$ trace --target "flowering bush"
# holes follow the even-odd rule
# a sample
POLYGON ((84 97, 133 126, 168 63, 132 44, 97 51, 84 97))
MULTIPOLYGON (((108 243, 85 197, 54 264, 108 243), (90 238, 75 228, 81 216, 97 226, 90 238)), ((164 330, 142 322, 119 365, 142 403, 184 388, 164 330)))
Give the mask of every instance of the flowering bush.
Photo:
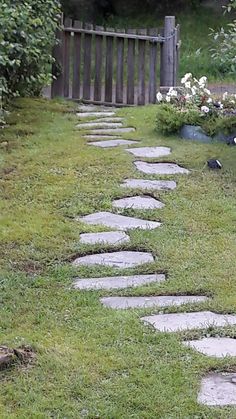
POLYGON ((187 73, 181 80, 181 86, 177 89, 171 87, 165 95, 158 91, 156 96, 158 104, 157 123, 157 129, 164 133, 177 133, 184 124, 199 125, 204 128, 207 133, 214 135, 217 131, 222 132, 227 132, 236 129, 236 95, 229 95, 226 91, 220 100, 215 99, 207 87, 207 77, 203 76, 199 80, 193 77, 192 73, 187 73))

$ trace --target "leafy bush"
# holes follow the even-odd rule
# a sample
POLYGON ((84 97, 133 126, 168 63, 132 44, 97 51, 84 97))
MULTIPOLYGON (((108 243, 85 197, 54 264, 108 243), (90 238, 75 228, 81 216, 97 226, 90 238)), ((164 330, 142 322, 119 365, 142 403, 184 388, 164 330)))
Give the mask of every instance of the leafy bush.
POLYGON ((14 0, 2 0, 1 4, 0 25, 0 73, 2 78, 2 82, 0 88, 2 88, 3 98, 7 95, 20 95, 24 96, 34 94, 39 94, 43 86, 49 81, 50 75, 50 65, 52 61, 51 53, 53 44, 55 43, 55 31, 58 24, 59 14, 59 4, 58 0, 14 0))
POLYGON ((164 134, 168 134, 177 133, 181 128, 184 124, 197 125, 201 123, 200 119, 199 112, 193 109, 188 109, 188 111, 181 110, 174 105, 170 103, 164 103, 160 105, 159 104, 156 120, 157 129, 164 134))

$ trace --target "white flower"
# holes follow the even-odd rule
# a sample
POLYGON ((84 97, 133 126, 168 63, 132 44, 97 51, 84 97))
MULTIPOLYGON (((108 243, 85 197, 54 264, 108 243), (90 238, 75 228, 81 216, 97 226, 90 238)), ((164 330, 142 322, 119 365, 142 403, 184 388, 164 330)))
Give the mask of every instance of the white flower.
POLYGON ((227 100, 226 99, 228 95, 228 92, 226 91, 223 95, 223 100, 227 100))
POLYGON ((157 101, 160 102, 163 100, 163 96, 159 91, 156 96, 157 101))
POLYGON ((209 103, 209 104, 213 102, 212 98, 208 98, 207 103, 209 103))
POLYGON ((220 102, 218 102, 219 108, 222 109, 224 108, 223 104, 220 102))
POLYGON ((171 101, 171 97, 170 96, 166 96, 166 102, 170 102, 171 101))
POLYGON ((201 88, 204 88, 206 85, 207 81, 207 77, 206 76, 202 76, 199 80, 198 83, 201 88))
POLYGON ((197 90, 195 86, 194 85, 191 89, 191 90, 193 96, 197 94, 196 93, 197 90))
POLYGON ((185 75, 181 80, 181 84, 185 84, 192 76, 192 73, 186 73, 185 75))
POLYGON ((191 82, 187 81, 185 84, 185 88, 188 89, 186 88, 191 88, 191 82))
POLYGON ((202 106, 201 109, 202 112, 207 113, 210 111, 209 107, 205 106, 202 106))
POLYGON ((212 94, 211 93, 209 89, 204 88, 204 92, 208 95, 212 94))
POLYGON ((193 97, 189 94, 186 94, 185 97, 186 102, 187 101, 191 99, 193 97))

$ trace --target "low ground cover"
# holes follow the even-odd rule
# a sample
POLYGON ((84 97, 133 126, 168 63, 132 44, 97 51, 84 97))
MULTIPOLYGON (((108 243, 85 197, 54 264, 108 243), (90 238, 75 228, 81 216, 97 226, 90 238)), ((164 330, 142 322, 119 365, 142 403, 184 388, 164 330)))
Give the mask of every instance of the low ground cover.
MULTIPOLYGON (((54 101, 21 99, 14 102, 8 122, 9 126, 0 132, 1 160, 1 317, 0 342, 11 347, 23 344, 32 346, 36 353, 35 362, 28 368, 17 367, 1 373, 0 404, 2 418, 68 418, 177 418, 234 418, 234 408, 217 409, 200 406, 196 400, 200 377, 211 369, 236 371, 235 359, 218 360, 207 358, 182 347, 181 338, 200 337, 202 332, 169 335, 155 332, 140 322, 140 316, 159 311, 151 309, 122 312, 110 311, 100 305, 99 297, 109 294, 104 292, 81 292, 70 289, 74 277, 97 276, 122 273, 108 268, 72 268, 70 262, 74 257, 91 253, 94 248, 79 244, 79 233, 102 230, 86 226, 74 221, 74 217, 102 210, 111 210, 111 201, 127 194, 118 186, 126 178, 139 177, 132 163, 133 157, 121 149, 101 150, 87 145, 75 127, 77 120, 75 113, 76 104, 54 101)), ((150 251, 157 258, 154 264, 135 269, 139 273, 167 272, 167 283, 118 292, 121 295, 154 295, 202 293, 213 297, 211 301, 189 307, 193 310, 203 308, 222 313, 236 313, 235 257, 235 241, 236 149, 223 144, 204 144, 188 143, 176 137, 162 137, 155 131, 156 105, 120 110, 120 115, 125 117, 128 124, 138 129, 131 137, 140 140, 140 145, 170 146, 174 152, 164 160, 176 161, 191 170, 191 175, 177 178, 178 186, 175 191, 154 193, 166 206, 160 210, 134 212, 142 217, 163 222, 161 229, 146 232, 132 231, 130 244, 122 245, 125 249, 150 251), (206 160, 213 157, 220 158, 224 168, 219 172, 209 172, 205 165, 206 160)), ((236 327, 221 331, 222 335, 236 337, 236 327)), ((207 330, 208 335, 218 335, 217 329, 207 330)), ((126 210, 126 214, 134 214, 133 210, 126 210)), ((186 306, 177 310, 184 311, 186 306)))

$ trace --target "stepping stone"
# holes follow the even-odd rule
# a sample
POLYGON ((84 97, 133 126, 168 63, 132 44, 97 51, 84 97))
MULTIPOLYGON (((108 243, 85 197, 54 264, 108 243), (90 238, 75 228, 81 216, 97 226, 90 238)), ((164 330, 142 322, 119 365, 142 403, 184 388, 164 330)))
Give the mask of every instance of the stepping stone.
POLYGON ((175 174, 188 174, 189 170, 186 169, 181 167, 176 164, 172 163, 150 163, 139 161, 134 162, 134 163, 138 170, 146 174, 168 175, 175 174))
POLYGON ((200 392, 198 396, 198 402, 205 405, 210 406, 225 406, 236 405, 236 373, 230 373, 224 372, 226 373, 211 373, 205 376, 202 380, 200 392))
POLYGON ((135 132, 135 128, 119 128, 115 129, 97 129, 93 130, 93 134, 103 135, 104 134, 124 134, 126 133, 135 132))
POLYGON ((151 197, 145 196, 134 196, 136 197, 132 197, 120 199, 113 201, 112 205, 114 208, 127 209, 159 209, 164 207, 165 205, 159 201, 151 197))
POLYGON ((121 269, 130 268, 142 265, 148 263, 154 262, 154 259, 151 253, 130 251, 122 251, 120 252, 106 253, 90 255, 78 258, 73 262, 73 266, 81 266, 99 265, 119 268, 121 269))
POLYGON ((133 229, 141 229, 145 230, 154 229, 160 227, 161 223, 142 219, 115 214, 108 212, 100 212, 92 214, 80 218, 76 218, 76 221, 80 221, 86 224, 91 225, 103 225, 107 227, 116 229, 120 231, 125 231, 133 229))
POLYGON ((88 129, 101 128, 105 128, 103 129, 109 128, 113 129, 114 128, 122 128, 123 124, 121 123, 114 123, 96 122, 90 122, 86 123, 83 123, 79 124, 76 126, 77 128, 83 130, 88 129))
POLYGON ((105 107, 99 106, 99 107, 95 105, 83 105, 83 104, 78 106, 78 111, 83 112, 95 112, 95 111, 100 113, 106 111, 113 111, 115 110, 114 107, 105 107))
POLYGON ((160 307, 180 306, 184 304, 203 302, 207 300, 207 297, 199 296, 166 296, 154 297, 107 297, 100 300, 104 305, 113 309, 120 309, 137 308, 160 307))
POLYGON ((217 338, 211 337, 213 338, 205 338, 200 340, 190 341, 183 342, 184 345, 189 346, 194 349, 204 354, 205 355, 214 357, 221 358, 228 356, 236 357, 236 339, 228 338, 217 338))
POLYGON ((116 136, 108 135, 93 135, 87 134, 89 135, 83 135, 83 138, 90 140, 105 140, 103 139, 108 140, 120 140, 124 141, 123 139, 116 136))
POLYGON ((226 315, 218 314, 208 311, 203 312, 179 313, 173 314, 155 315, 142 318, 143 321, 149 323, 154 326, 155 329, 162 332, 172 332, 183 331, 191 329, 206 329, 210 327, 222 327, 236 324, 236 315, 226 315))
POLYGON ((150 158, 156 158, 169 155, 171 153, 171 149, 167 147, 142 147, 138 148, 128 149, 126 151, 130 152, 132 154, 137 157, 150 158))
POLYGON ((107 122, 118 123, 122 123, 124 120, 124 118, 116 117, 106 117, 102 118, 96 119, 96 122, 107 122))
POLYGON ((92 233, 80 234, 80 242, 84 244, 102 244, 119 245, 130 241, 130 239, 128 235, 122 232, 116 231, 112 232, 110 232, 92 233))
POLYGON ((153 180, 133 179, 126 179, 122 185, 121 183, 121 187, 136 189, 140 189, 152 191, 157 190, 173 190, 177 187, 176 182, 172 181, 161 181, 153 180))
POLYGON ((106 111, 102 112, 98 112, 93 111, 89 112, 80 112, 75 115, 79 118, 83 118, 98 117, 103 117, 101 116, 107 117, 111 117, 115 115, 115 112, 108 112, 106 111))
POLYGON ((165 275, 161 274, 153 274, 151 275, 145 275, 123 276, 109 277, 99 278, 95 278, 77 279, 74 284, 74 288, 78 289, 91 290, 95 290, 104 289, 108 290, 115 289, 123 289, 131 287, 136 287, 153 283, 160 283, 165 281, 165 275))
POLYGON ((126 140, 120 139, 116 139, 118 140, 108 140, 104 141, 94 142, 89 143, 89 145, 91 145, 103 148, 111 148, 123 145, 128 145, 133 144, 138 142, 136 141, 126 140))

